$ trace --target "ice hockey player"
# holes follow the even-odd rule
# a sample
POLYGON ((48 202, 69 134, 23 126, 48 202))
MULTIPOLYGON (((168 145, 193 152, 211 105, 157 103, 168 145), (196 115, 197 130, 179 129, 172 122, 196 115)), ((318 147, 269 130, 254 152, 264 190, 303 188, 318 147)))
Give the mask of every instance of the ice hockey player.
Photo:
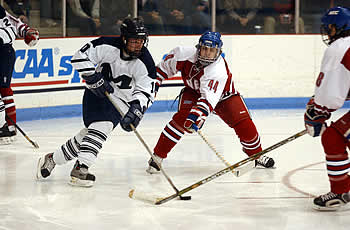
POLYGON ((16 111, 13 96, 13 92, 10 85, 11 84, 12 74, 16 58, 15 57, 15 52, 12 46, 16 37, 22 37, 28 46, 33 46, 39 41, 39 32, 35 29, 31 28, 26 24, 11 15, 0 5, 0 55, 1 59, 0 66, 0 144, 9 144, 13 141, 16 134, 16 130, 14 124, 7 118, 5 114, 15 122, 16 122, 16 111))
MULTIPOLYGON (((185 86, 180 95, 178 110, 163 130, 154 149, 154 157, 161 163, 175 145, 178 143, 185 133, 191 133, 195 132, 202 127, 205 120, 214 111, 228 126, 234 129, 240 140, 244 152, 249 156, 262 151, 259 135, 240 94, 234 87, 233 78, 226 61, 221 55, 223 43, 219 32, 206 32, 202 34, 196 47, 178 47, 172 50, 161 63, 157 66, 157 85, 156 90, 161 85, 163 80, 170 78, 180 71, 185 86)), ((263 167, 270 168, 274 166, 274 159, 264 155, 256 161, 263 167)), ((160 170, 152 158, 149 161, 148 173, 154 173, 160 170)))
POLYGON ((132 131, 131 124, 136 128, 142 118, 144 113, 148 107, 152 105, 154 98, 156 71, 154 62, 151 55, 146 47, 148 42, 148 33, 141 18, 126 18, 121 25, 121 37, 101 37, 86 44, 73 56, 71 62, 74 68, 79 72, 81 76, 86 82, 86 87, 83 98, 83 119, 85 127, 76 135, 70 139, 53 153, 47 154, 39 159, 37 170, 37 179, 47 178, 52 172, 56 165, 62 165, 73 159, 77 159, 75 164, 71 172, 71 179, 69 183, 74 186, 91 187, 95 181, 95 176, 89 172, 89 168, 93 165, 101 149, 103 144, 116 126, 120 123, 122 128, 126 131, 132 131), (124 118, 119 114, 113 105, 106 96, 105 92, 109 93, 125 114, 124 118))
POLYGON ((331 188, 329 193, 316 197, 313 202, 314 208, 318 210, 339 210, 350 201, 350 177, 348 173, 350 172, 350 162, 346 148, 350 146, 350 112, 348 112, 336 121, 331 123, 328 128, 326 122, 331 116, 332 112, 342 107, 345 101, 349 97, 350 81, 350 9, 342 7, 336 7, 328 10, 322 18, 321 33, 323 37, 323 41, 329 46, 325 51, 321 65, 320 73, 317 79, 314 94, 307 105, 304 120, 307 131, 312 137, 320 136, 325 154, 327 170, 331 188))

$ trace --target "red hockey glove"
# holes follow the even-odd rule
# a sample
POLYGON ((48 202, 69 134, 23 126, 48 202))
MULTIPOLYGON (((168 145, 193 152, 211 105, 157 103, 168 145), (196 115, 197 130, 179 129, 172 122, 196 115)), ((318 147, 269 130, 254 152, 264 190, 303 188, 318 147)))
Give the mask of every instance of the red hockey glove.
POLYGON ((25 33, 24 40, 27 45, 31 47, 35 46, 37 43, 39 39, 39 34, 38 30, 31 28, 29 28, 25 33))
POLYGON ((305 127, 309 135, 313 137, 320 136, 324 132, 327 127, 327 125, 325 121, 330 118, 331 114, 326 111, 324 113, 320 111, 315 109, 314 98, 312 97, 308 103, 306 107, 307 109, 304 115, 304 119, 305 127))
POLYGON ((207 116, 208 116, 208 112, 202 108, 197 106, 193 106, 188 116, 185 121, 184 126, 187 130, 187 131, 191 133, 196 132, 199 130, 197 129, 201 129, 204 123, 207 116))

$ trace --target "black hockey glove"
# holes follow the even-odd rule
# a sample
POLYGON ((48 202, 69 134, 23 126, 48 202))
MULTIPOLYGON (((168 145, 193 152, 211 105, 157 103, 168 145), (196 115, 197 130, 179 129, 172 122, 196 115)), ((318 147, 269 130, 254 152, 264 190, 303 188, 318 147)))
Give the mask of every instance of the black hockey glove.
POLYGON ((141 109, 140 102, 137 100, 130 102, 130 107, 128 111, 123 118, 120 123, 121 123, 121 126, 125 131, 129 132, 133 130, 131 127, 131 125, 133 125, 135 129, 138 125, 143 116, 143 110, 141 109))
POLYGON ((103 76, 101 73, 97 73, 97 72, 92 75, 88 76, 83 76, 86 82, 86 87, 90 90, 97 96, 101 98, 105 97, 105 92, 112 93, 115 91, 108 81, 104 80, 103 76))

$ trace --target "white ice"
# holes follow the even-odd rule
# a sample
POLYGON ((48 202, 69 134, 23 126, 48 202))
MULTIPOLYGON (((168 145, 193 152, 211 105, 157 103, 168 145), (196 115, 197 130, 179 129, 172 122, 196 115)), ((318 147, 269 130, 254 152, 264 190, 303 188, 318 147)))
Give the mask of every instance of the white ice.
MULTIPOLYGON (((243 230, 268 229, 289 230, 293 229, 340 230, 350 229, 350 211, 334 212, 322 212, 314 211, 311 205, 314 196, 329 192, 329 185, 320 138, 313 138, 306 135, 267 154, 276 160, 276 169, 256 169, 238 178, 228 173, 189 192, 192 197, 190 201, 173 200, 159 206, 153 205, 130 199, 127 195, 131 189, 161 196, 172 195, 174 191, 162 175, 148 175, 145 171, 149 155, 134 133, 126 133, 118 127, 105 144, 96 163, 91 169, 97 179, 93 188, 78 188, 68 185, 69 175, 74 162, 61 166, 56 166, 51 177, 43 181, 35 181, 36 166, 39 156, 54 150, 79 131, 82 126, 81 118, 70 118, 32 121, 17 123, 29 136, 40 145, 40 149, 35 150, 19 132, 16 142, 11 145, 0 147, 0 230, 35 230, 98 229, 102 230, 117 229, 148 229, 153 230, 194 229, 207 230, 236 229, 243 230)), ((226 167, 208 147, 198 135, 186 135, 170 154, 162 166, 176 186, 180 190, 226 167)), ((252 116, 261 136, 264 149, 304 129, 303 122, 303 110, 251 110, 252 116)), ((207 121, 202 131, 228 162, 235 163, 247 157, 241 150, 241 146, 233 130, 228 127, 216 116, 212 115, 207 121)), ((171 119, 172 113, 147 113, 138 130, 152 150, 164 126, 171 119)), ((341 110, 334 113, 333 120, 340 116, 348 110, 341 110)))

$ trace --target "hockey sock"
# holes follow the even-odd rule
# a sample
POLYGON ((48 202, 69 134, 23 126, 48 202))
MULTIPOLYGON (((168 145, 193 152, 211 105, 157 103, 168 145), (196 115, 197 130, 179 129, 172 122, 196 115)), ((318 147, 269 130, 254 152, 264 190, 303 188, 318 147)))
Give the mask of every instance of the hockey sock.
POLYGON ((259 152, 262 151, 260 140, 260 137, 258 133, 254 124, 251 119, 244 119, 244 120, 240 122, 234 127, 235 131, 239 138, 244 152, 249 156, 250 156, 259 152))
POLYGON ((0 97, 0 128, 3 127, 4 124, 6 123, 5 118, 5 107, 1 97, 1 94, 0 97))
POLYGON ((350 162, 347 151, 346 152, 347 140, 341 134, 332 127, 328 127, 325 131, 322 136, 322 142, 324 150, 326 154, 327 171, 330 182, 331 187, 331 191, 337 194, 346 193, 344 192, 349 192, 350 188, 350 178, 348 174, 350 167, 350 162))
MULTIPOLYGON (((13 92, 11 88, 0 88, 0 94, 1 92, 3 102, 5 106, 5 110, 8 117, 10 117, 16 124, 16 109, 13 96, 13 92)), ((9 126, 14 125, 10 120, 10 119, 5 118, 9 126)))
POLYGON ((175 121, 172 120, 167 124, 163 130, 159 139, 158 140, 157 144, 154 149, 154 153, 160 157, 162 158, 166 158, 168 153, 169 153, 174 146, 178 143, 184 134, 184 131, 177 125, 175 121))

